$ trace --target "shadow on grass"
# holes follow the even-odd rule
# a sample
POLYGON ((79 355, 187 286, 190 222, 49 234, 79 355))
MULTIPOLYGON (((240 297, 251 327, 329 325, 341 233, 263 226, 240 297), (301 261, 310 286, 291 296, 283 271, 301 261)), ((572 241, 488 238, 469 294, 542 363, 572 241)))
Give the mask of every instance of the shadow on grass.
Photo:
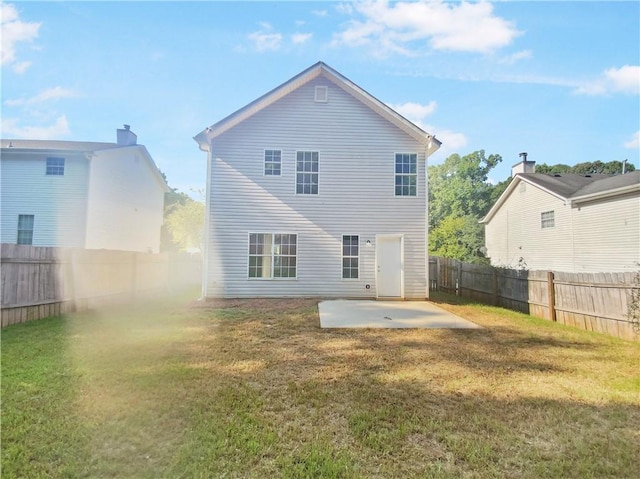
POLYGON ((534 478, 633 477, 640 459, 637 431, 640 415, 637 386, 628 386, 640 348, 621 342, 583 341, 580 335, 556 337, 523 325, 503 323, 484 330, 320 330, 315 300, 233 300, 183 305, 157 304, 147 310, 122 310, 96 315, 79 315, 34 331, 11 330, 3 339, 3 413, 14 417, 7 432, 3 420, 3 477, 283 477, 354 478, 431 477, 534 478), (70 421, 63 425, 55 419, 21 414, 20 408, 46 390, 46 377, 68 373, 67 388, 51 388, 47 400, 55 410, 66 410, 70 421), (44 371, 38 394, 27 390, 18 402, 24 377, 44 371), (24 432, 40 429, 58 433, 29 437, 24 432), (6 437, 13 453, 5 457, 6 437), (42 456, 30 454, 28 447, 40 452, 42 456), (620 357, 608 355, 614 347, 620 357))

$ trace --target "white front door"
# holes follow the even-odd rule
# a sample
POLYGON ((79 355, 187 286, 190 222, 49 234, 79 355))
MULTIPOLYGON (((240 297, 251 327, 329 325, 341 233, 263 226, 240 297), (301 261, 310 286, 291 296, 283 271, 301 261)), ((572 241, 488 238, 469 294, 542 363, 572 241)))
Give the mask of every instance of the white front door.
POLYGON ((402 236, 398 235, 388 236, 377 236, 376 245, 376 274, 377 296, 381 298, 402 298, 403 265, 402 258, 402 236))

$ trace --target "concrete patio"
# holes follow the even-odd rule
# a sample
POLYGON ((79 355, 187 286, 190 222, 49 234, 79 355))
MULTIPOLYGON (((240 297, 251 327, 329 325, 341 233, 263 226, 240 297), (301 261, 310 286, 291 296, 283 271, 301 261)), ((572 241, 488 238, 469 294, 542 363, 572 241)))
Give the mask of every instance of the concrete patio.
POLYGON ((482 327, 442 309, 429 301, 386 301, 364 300, 328 300, 319 303, 320 322, 321 328, 429 328, 452 329, 479 329, 482 327))

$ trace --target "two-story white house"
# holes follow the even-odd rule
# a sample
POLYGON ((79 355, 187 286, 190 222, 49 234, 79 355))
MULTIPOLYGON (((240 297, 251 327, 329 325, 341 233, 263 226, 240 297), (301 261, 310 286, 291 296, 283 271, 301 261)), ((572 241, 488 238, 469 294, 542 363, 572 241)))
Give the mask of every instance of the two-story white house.
POLYGON ((126 126, 117 130, 117 142, 111 143, 41 140, 2 140, 0 161, 1 183, 1 243, 78 248, 154 252, 159 252, 161 228, 163 221, 164 193, 170 190, 146 148, 138 144, 136 135, 126 126))
POLYGON ((492 265, 515 268, 522 267, 532 270, 549 270, 575 273, 616 272, 637 271, 640 260, 640 170, 620 175, 590 175, 564 174, 552 175, 535 173, 535 162, 526 161, 514 165, 512 181, 481 222, 485 225, 485 246, 492 265))
POLYGON ((207 154, 207 198, 204 297, 272 297, 305 296, 418 299, 428 298, 427 217, 426 159, 439 148, 440 142, 324 63, 319 62, 241 109, 200 132, 194 139, 207 154))

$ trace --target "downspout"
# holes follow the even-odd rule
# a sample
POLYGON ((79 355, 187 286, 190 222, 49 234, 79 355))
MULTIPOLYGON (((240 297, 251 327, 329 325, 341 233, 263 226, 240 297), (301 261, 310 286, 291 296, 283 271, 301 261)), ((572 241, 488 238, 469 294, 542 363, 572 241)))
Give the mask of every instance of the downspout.
POLYGON ((425 252, 425 279, 426 283, 425 288, 425 298, 429 299, 430 293, 429 260, 429 250, 428 246, 429 234, 429 188, 428 165, 428 159, 430 155, 436 151, 441 146, 434 142, 435 138, 434 136, 429 136, 429 140, 425 152, 425 193, 424 191, 425 199, 425 246, 424 244, 425 252))

